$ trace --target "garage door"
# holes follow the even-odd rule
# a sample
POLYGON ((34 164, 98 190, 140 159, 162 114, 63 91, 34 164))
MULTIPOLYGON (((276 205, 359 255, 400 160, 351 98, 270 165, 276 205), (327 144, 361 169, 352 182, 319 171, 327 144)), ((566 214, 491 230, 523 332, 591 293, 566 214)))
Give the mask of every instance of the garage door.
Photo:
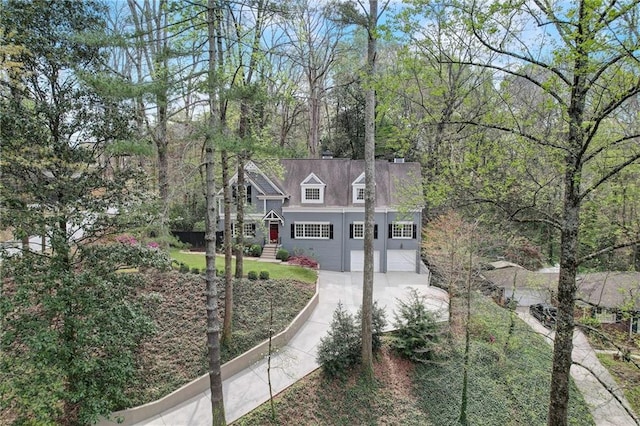
POLYGON ((416 272, 416 250, 387 250, 387 271, 407 271, 416 272))
MULTIPOLYGON (((350 271, 358 272, 362 272, 364 269, 364 250, 352 250, 350 253, 350 271)), ((380 251, 374 251, 374 272, 380 272, 380 251)))

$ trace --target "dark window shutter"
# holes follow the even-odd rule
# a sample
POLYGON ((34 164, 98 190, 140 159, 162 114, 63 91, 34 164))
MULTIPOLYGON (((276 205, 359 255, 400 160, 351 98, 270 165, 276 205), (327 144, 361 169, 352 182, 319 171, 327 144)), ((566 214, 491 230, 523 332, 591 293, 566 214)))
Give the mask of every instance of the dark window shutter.
POLYGON ((333 224, 330 224, 329 227, 329 239, 333 239, 333 224))
POLYGON ((374 224, 374 239, 377 239, 378 237, 378 225, 376 224, 374 224))
POLYGON ((292 223, 291 226, 291 239, 295 239, 295 224, 292 223))
POLYGON ((411 225, 413 226, 413 237, 411 238, 416 239, 417 237, 417 225, 415 224, 411 225))
POLYGON ((255 236, 256 234, 256 224, 254 223, 252 224, 251 225, 252 235, 255 236))
POLYGON ((388 227, 388 238, 391 239, 393 234, 393 224, 389 224, 388 227))
POLYGON ((349 227, 349 238, 352 239, 353 239, 353 229, 354 225, 352 224, 350 224, 349 227))
POLYGON ((246 188, 246 198, 247 204, 251 204, 252 202, 252 186, 250 185, 249 184, 246 188))

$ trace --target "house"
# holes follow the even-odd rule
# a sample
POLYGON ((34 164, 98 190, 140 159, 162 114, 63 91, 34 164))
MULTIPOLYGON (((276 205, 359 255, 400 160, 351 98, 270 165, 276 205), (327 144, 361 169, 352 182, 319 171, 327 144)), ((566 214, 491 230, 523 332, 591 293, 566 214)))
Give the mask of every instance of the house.
MULTIPOLYGON (((362 271, 364 266, 363 240, 364 236, 364 161, 345 159, 324 158, 320 159, 291 159, 279 160, 273 164, 266 162, 259 167, 252 161, 245 166, 246 196, 244 234, 250 241, 267 246, 286 249, 290 254, 304 254, 314 257, 323 269, 337 271, 362 271)), ((376 195, 374 240, 374 268, 375 272, 400 271, 420 271, 420 228, 423 204, 420 165, 415 163, 376 161, 376 195)), ((224 229, 222 194, 218 193, 219 231, 224 229)), ((235 229, 236 216, 234 211, 231 221, 234 235, 239 231, 235 229)), ((237 184, 237 175, 231 179, 232 187, 237 184)))
MULTIPOLYGON (((581 274, 576 277, 576 315, 595 318, 602 324, 607 324, 629 333, 640 333, 640 272, 599 272, 581 274)), ((529 305, 541 302, 552 302, 557 291, 558 279, 558 273, 546 273, 529 271, 516 265, 508 265, 504 267, 482 272, 483 277, 498 287, 503 289, 503 295, 517 300, 519 305, 529 305)))
POLYGON ((576 304, 583 308, 585 315, 595 317, 601 324, 620 324, 623 331, 640 333, 640 272, 600 272, 579 275, 576 283, 578 288, 576 304))

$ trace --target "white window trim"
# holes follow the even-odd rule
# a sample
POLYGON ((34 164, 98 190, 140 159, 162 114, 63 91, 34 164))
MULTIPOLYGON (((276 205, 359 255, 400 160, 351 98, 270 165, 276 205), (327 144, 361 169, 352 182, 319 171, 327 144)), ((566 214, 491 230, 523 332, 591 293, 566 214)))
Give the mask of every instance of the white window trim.
POLYGON ((363 203, 365 202, 364 195, 365 185, 359 184, 354 184, 353 187, 353 200, 352 200, 354 204, 359 203, 363 203), (363 197, 361 198, 362 199, 358 198, 359 189, 360 190, 364 191, 362 193, 363 197))
POLYGON ((606 308, 596 308, 596 312, 595 316, 601 324, 602 323, 616 323, 617 317, 616 312, 608 309, 606 308))
POLYGON ((392 222, 392 239, 413 239, 413 228, 414 222, 410 221, 400 221, 396 222, 392 222), (395 233, 396 225, 402 225, 403 227, 402 232, 401 230, 402 236, 396 236, 395 233), (409 236, 405 236, 405 230, 409 228, 409 236))
POLYGON ((294 224, 294 239, 310 239, 317 240, 319 239, 326 240, 330 239, 330 228, 331 222, 299 222, 295 221, 294 224), (320 237, 312 236, 304 236, 304 229, 306 225, 320 225, 320 237), (303 229, 303 234, 301 237, 298 233, 298 225, 302 225, 303 229), (323 234, 324 227, 326 227, 326 238, 323 234))
MULTIPOLYGON (((255 233, 253 233, 253 222, 246 222, 242 225, 244 225, 244 237, 252 238, 255 237, 255 233), (246 228, 249 227, 249 229, 246 228), (249 233, 246 232, 249 231, 249 233)), ((236 228, 237 223, 233 222, 231 225, 232 233, 232 237, 235 238, 237 237, 236 228)))
POLYGON ((356 221, 358 222, 353 222, 353 239, 364 239, 364 222, 360 221, 356 221), (362 230, 362 236, 356 236, 356 226, 361 226, 362 230))
POLYGON ((304 184, 306 185, 302 185, 302 202, 305 203, 314 203, 318 204, 324 202, 324 185, 310 184, 304 184), (319 191, 319 198, 317 199, 308 199, 306 195, 306 190, 308 189, 318 189, 319 191))
POLYGON ((301 202, 311 204, 320 204, 324 203, 324 195, 326 184, 322 183, 322 180, 317 177, 313 172, 310 175, 306 177, 304 181, 300 184, 301 188, 301 202), (311 189, 319 189, 319 199, 307 199, 306 194, 306 188, 311 189), (312 179, 321 183, 305 183, 312 179))

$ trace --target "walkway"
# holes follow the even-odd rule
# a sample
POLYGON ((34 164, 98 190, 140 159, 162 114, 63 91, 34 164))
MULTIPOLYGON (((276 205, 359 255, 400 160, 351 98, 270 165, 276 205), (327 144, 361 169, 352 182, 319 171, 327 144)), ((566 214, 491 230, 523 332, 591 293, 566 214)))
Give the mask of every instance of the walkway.
MULTIPOLYGON (((316 357, 316 348, 322 337, 326 335, 333 313, 339 301, 350 312, 355 313, 361 304, 362 296, 362 273, 343 273, 327 271, 319 271, 319 303, 309 319, 287 346, 281 348, 271 362, 271 377, 274 395, 280 392, 317 368, 316 357)), ((430 310, 438 312, 443 320, 448 318, 448 295, 443 290, 427 285, 427 275, 401 272, 395 272, 384 274, 374 274, 374 298, 380 306, 385 308, 388 321, 392 320, 397 298, 406 299, 409 293, 408 288, 415 288, 422 294, 426 296, 430 310)), ((231 422, 241 417, 269 399, 269 389, 267 384, 266 359, 222 382, 227 423, 231 422)), ((210 393, 208 391, 138 425, 184 426, 211 425, 210 393)))
MULTIPOLYGON (((571 374, 574 381, 588 405, 597 426, 635 426, 640 425, 627 412, 623 407, 605 388, 600 381, 604 382, 610 389, 614 389, 616 396, 629 408, 629 403, 625 398, 622 391, 618 386, 607 370, 600 362, 584 334, 577 329, 574 334, 572 356, 574 363, 584 365, 587 369, 575 364, 571 368, 571 374), (589 370, 596 374, 597 379, 589 370)), ((518 315, 537 332, 545 336, 551 345, 553 341, 554 333, 540 324, 528 311, 528 307, 519 307, 517 311, 518 315)))

